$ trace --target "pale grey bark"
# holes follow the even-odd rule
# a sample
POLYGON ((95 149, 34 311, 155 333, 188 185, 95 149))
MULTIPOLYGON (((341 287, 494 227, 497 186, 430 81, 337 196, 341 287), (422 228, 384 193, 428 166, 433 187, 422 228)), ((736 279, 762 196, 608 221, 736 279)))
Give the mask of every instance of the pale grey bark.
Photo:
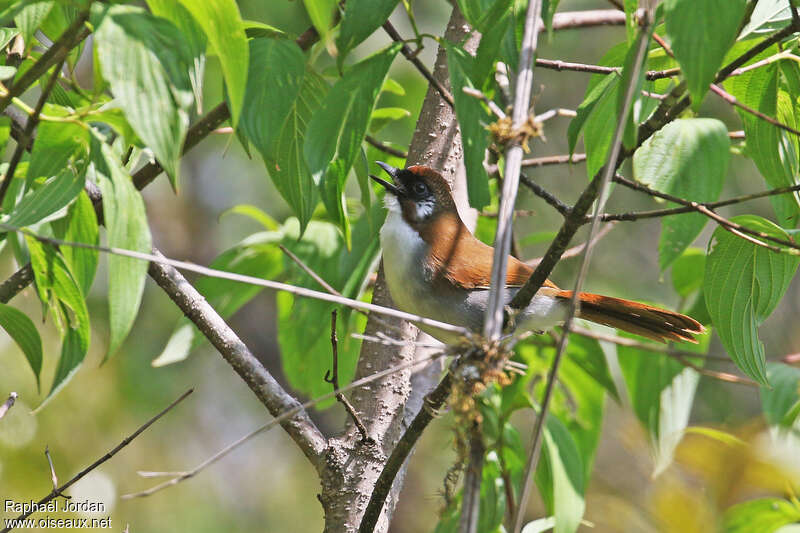
MULTIPOLYGON (((419 369, 399 372, 369 386, 354 391, 351 399, 376 444, 364 444, 352 422, 343 434, 330 440, 322 476, 322 491, 320 497, 325 513, 325 532, 351 532, 357 529, 375 483, 396 442, 419 409, 422 398, 437 384, 442 366, 430 366, 419 369)), ((467 220, 476 218, 466 207, 466 178, 463 163, 463 152, 457 121, 453 110, 433 87, 429 87, 409 149, 408 165, 423 164, 437 169, 454 187, 461 212, 467 220)), ((406 322, 384 318, 380 320, 398 328, 387 332, 386 327, 370 318, 366 328, 367 336, 382 331, 409 342, 408 346, 401 348, 363 342, 355 379, 398 365, 411 362, 420 358, 411 342, 417 339, 418 330, 406 322)), ((398 475, 375 531, 386 532, 406 473, 404 468, 398 475)), ((471 30, 458 10, 454 8, 444 37, 451 42, 461 42, 471 30)), ((386 307, 393 305, 380 267, 372 302, 386 307)), ((439 48, 433 76, 446 87, 450 88, 445 49, 439 48)), ((464 47, 474 52, 480 36, 474 33, 464 47)))

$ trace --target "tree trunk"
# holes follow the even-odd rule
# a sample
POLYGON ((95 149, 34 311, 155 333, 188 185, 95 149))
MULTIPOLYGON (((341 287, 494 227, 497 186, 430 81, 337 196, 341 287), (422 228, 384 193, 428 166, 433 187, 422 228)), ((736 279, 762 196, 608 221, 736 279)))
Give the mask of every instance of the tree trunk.
MULTIPOLYGON (((423 397, 438 383, 442 363, 398 371, 381 380, 355 390, 351 401, 361 417, 374 444, 363 444, 359 433, 350 421, 343 434, 330 439, 321 476, 321 501, 325 514, 325 531, 330 533, 356 531, 377 479, 396 442, 420 408, 423 397)), ((453 186, 456 198, 463 216, 469 214, 466 208, 466 178, 463 164, 461 139, 454 111, 433 86, 429 86, 411 143, 407 165, 422 164, 438 169, 453 186)), ((409 363, 421 357, 412 344, 402 348, 363 341, 355 380, 389 368, 409 363)), ((394 338, 411 342, 417 339, 418 329, 404 321, 382 317, 378 321, 371 314, 365 332, 368 336, 382 331, 394 338)), ((398 475, 375 531, 387 532, 405 473, 404 467, 398 475)), ((451 42, 460 42, 471 30, 459 11, 454 8, 444 38, 451 42)), ((382 265, 379 269, 372 303, 393 307, 391 297, 384 283, 382 265)), ((445 87, 450 88, 445 48, 439 47, 433 75, 445 87)), ((480 36, 475 32, 464 47, 472 53, 476 49, 480 36)))

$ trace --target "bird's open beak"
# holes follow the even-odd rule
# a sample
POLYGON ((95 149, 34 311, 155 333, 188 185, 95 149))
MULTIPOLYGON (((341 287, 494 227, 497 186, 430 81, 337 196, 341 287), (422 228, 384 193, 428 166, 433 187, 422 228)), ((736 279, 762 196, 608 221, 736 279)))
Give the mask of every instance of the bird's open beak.
MULTIPOLYGON (((374 175, 370 174, 370 178, 372 179, 381 185, 389 192, 397 196, 402 196, 402 190, 394 184, 390 183, 385 180, 374 175)), ((386 171, 389 176, 396 180, 396 176, 400 169, 398 169, 380 161, 376 161, 377 164, 386 171)))

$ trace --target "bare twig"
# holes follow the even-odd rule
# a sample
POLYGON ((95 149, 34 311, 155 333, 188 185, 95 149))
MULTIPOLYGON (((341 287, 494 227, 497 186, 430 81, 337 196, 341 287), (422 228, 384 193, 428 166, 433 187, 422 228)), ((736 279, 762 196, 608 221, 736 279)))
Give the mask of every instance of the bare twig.
MULTIPOLYGON (((35 506, 29 511, 17 517, 15 522, 18 523, 28 517, 38 508, 60 495, 69 487, 95 469, 110 459, 139 435, 167 413, 193 392, 193 389, 189 389, 160 412, 142 425, 135 431, 103 456, 81 471, 68 481, 59 487, 55 488, 50 494, 39 500, 35 506)), ((1 530, 0 533, 6 533, 13 528, 9 526, 1 530)))
POLYGON ((735 223, 716 213, 704 205, 652 189, 640 183, 629 180, 618 174, 614 176, 614 181, 632 189, 688 207, 710 218, 729 231, 752 243, 766 248, 778 253, 789 253, 793 255, 800 255, 800 245, 792 241, 777 238, 763 232, 757 231, 735 223), (774 242, 787 248, 781 248, 762 242, 762 240, 774 242))
POLYGON ((710 84, 710 90, 719 96, 728 103, 745 111, 746 113, 751 114, 779 128, 796 135, 800 136, 800 131, 789 126, 765 114, 742 103, 732 95, 724 90, 716 84, 710 84))
POLYGON ((366 142, 374 147, 379 150, 390 155, 404 159, 408 157, 407 152, 394 148, 388 145, 369 135, 366 135, 365 138, 366 142))
POLYGON ((165 482, 140 492, 126 494, 121 496, 122 500, 149 496, 159 491, 179 483, 194 476, 232 451, 256 436, 290 419, 296 415, 317 404, 334 397, 338 394, 349 391, 380 379, 393 373, 417 366, 446 355, 442 352, 426 358, 382 371, 352 382, 346 386, 308 401, 282 413, 269 422, 236 440, 203 461, 195 467, 189 470, 177 473, 176 477, 165 482))
POLYGON ((571 109, 561 108, 556 108, 547 111, 541 114, 534 117, 534 122, 544 122, 548 120, 557 116, 570 117, 574 118, 576 115, 576 111, 571 109))
MULTIPOLYGON (((586 27, 593 27, 607 25, 625 25, 625 14, 613 9, 598 9, 596 10, 587 10, 556 13, 553 18, 552 28, 556 31, 566 29, 572 29, 586 27)), ((543 31, 543 23, 540 18, 537 25, 537 31, 543 31)))
MULTIPOLYGON (((565 250, 560 259, 565 259, 577 256, 584 252, 588 241, 565 250)), ((615 227, 613 223, 610 223, 603 226, 594 237, 594 241, 597 242, 610 232, 615 227)), ((530 267, 536 268, 542 260, 542 256, 538 258, 532 259, 525 262, 530 267)))
POLYGON ((10 409, 15 403, 19 395, 15 392, 10 392, 9 396, 5 402, 0 406, 0 420, 4 417, 10 409))
MULTIPOLYGON (((340 389, 338 371, 338 341, 336 329, 337 311, 333 310, 331 313, 331 335, 330 337, 332 349, 332 372, 328 372, 324 377, 325 381, 331 384, 334 390, 340 389)), ((365 427, 352 405, 342 393, 337 393, 336 398, 345 408, 356 426, 362 437, 362 443, 367 444, 374 443, 374 440, 369 436, 365 427)))
POLYGON ((43 89, 32 113, 29 117, 22 135, 23 137, 14 150, 13 154, 6 172, 0 185, 0 206, 2 206, 3 201, 13 179, 17 166, 20 161, 23 154, 32 141, 33 133, 38 123, 39 116, 59 76, 63 64, 63 60, 68 50, 64 49, 63 53, 59 53, 57 65, 47 83, 43 89))
POLYGON ((53 486, 53 491, 57 493, 57 496, 63 497, 67 499, 71 499, 71 496, 61 493, 58 489, 58 479, 55 470, 53 462, 49 452, 49 448, 46 444, 45 451, 44 452, 50 468, 51 479, 53 486))
POLYGON ((562 216, 568 216, 571 210, 571 207, 565 204, 554 195, 549 192, 534 181, 529 178, 524 174, 521 174, 519 180, 527 187, 535 194, 541 198, 559 212, 562 216))
POLYGON ((483 101, 489 108, 492 113, 499 119, 504 119, 506 116, 505 112, 493 101, 486 96, 483 92, 477 89, 469 87, 463 87, 462 90, 464 93, 472 97, 477 98, 483 101))
POLYGON ((535 425, 525 470, 519 503, 514 516, 513 527, 514 533, 520 533, 533 474, 537 466, 542 444, 542 434, 545 425, 561 359, 567 345, 573 321, 577 311, 581 286, 587 274, 594 243, 593 237, 599 224, 597 216, 603 209, 622 146, 622 139, 628 114, 636 91, 636 85, 646 57, 649 41, 649 27, 655 12, 655 2, 643 4, 651 6, 643 11, 644 16, 640 18, 640 25, 638 39, 635 47, 636 53, 629 76, 607 160, 600 178, 598 187, 599 197, 594 209, 595 218, 590 227, 587 243, 572 295, 564 327, 564 334, 561 338, 549 372, 544 393, 535 425))
POLYGON ((353 308, 376 313, 457 333, 469 338, 473 335, 468 329, 386 307, 376 305, 335 295, 251 276, 243 275, 202 266, 190 262, 171 259, 159 254, 151 254, 113 247, 108 247, 68 241, 42 236, 27 229, 0 223, 0 229, 22 233, 45 243, 58 246, 69 246, 86 249, 143 260, 158 265, 166 265, 177 269, 201 274, 209 277, 229 280, 289 292, 298 296, 311 298, 335 303, 353 308))
POLYGON ((636 348, 669 356, 675 358, 681 357, 700 358, 710 360, 714 360, 729 363, 733 362, 730 358, 723 356, 718 356, 696 353, 683 350, 677 350, 662 344, 658 344, 642 342, 631 338, 622 337, 615 335, 606 334, 577 326, 573 326, 572 333, 585 337, 608 342, 623 346, 636 348))

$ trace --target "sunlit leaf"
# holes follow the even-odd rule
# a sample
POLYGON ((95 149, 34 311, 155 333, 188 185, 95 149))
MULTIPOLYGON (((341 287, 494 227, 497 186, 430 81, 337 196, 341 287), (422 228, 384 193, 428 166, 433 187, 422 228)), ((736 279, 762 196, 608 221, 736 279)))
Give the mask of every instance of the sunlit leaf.
POLYGON ((0 325, 22 350, 36 378, 38 388, 40 381, 40 375, 42 364, 42 343, 35 326, 30 318, 23 312, 15 308, 5 304, 0 303, 0 325))

